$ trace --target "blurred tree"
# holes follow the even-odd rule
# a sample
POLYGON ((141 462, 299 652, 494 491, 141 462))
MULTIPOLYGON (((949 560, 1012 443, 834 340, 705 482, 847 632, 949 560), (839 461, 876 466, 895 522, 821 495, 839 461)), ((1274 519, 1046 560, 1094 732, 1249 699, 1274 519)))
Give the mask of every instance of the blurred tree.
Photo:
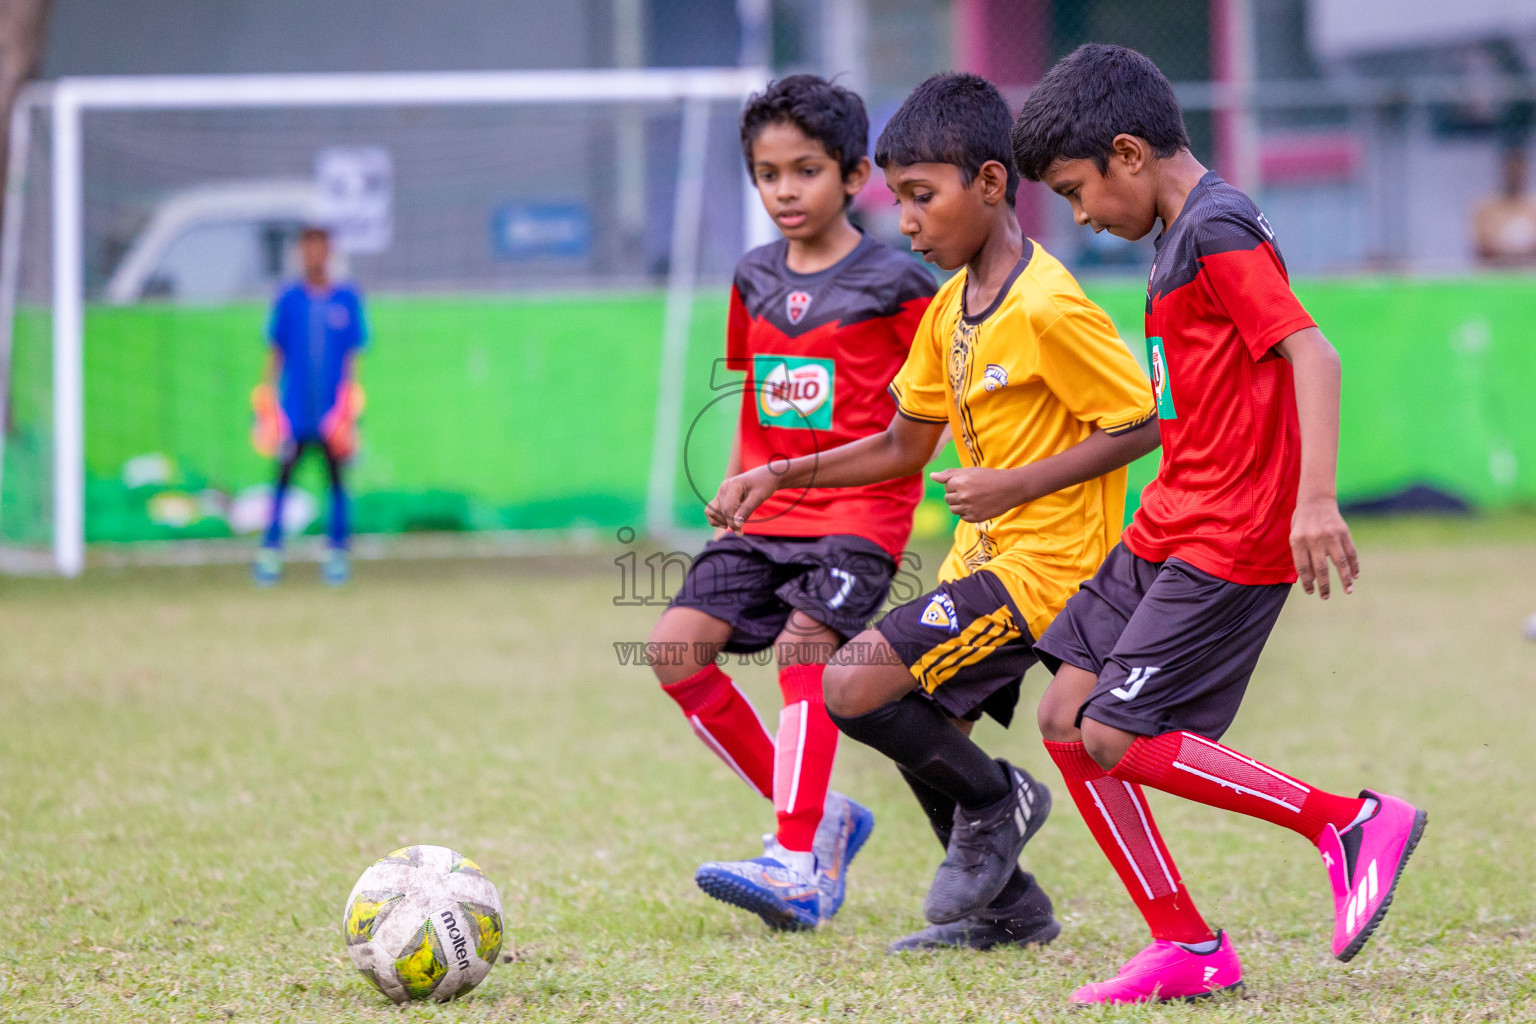
POLYGON ((52 0, 0 0, 0 178, 4 175, 8 162, 10 112, 22 86, 36 74, 43 54, 52 0))

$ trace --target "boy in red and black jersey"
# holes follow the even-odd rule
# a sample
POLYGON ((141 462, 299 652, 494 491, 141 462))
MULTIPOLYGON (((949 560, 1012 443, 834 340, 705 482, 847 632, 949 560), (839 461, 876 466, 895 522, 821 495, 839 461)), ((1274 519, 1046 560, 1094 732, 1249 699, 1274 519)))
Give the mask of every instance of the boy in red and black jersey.
POLYGON ((1335 898, 1333 953, 1346 962, 1362 948, 1388 908, 1397 880, 1425 825, 1425 813, 1396 797, 1369 790, 1351 798, 1318 789, 1217 743, 1233 720, 1260 654, 1295 579, 1327 599, 1331 561, 1347 594, 1358 574, 1358 559, 1335 498, 1340 382, 1340 359, 1292 293, 1271 228, 1249 198, 1195 160, 1171 86, 1149 59, 1122 47, 1087 44, 1059 62, 1032 91, 1014 127, 1014 149, 1021 173, 1069 199, 1077 223, 1133 240, 1164 224, 1148 286, 1145 339, 1163 440, 1160 470, 1116 548, 1036 643, 1036 653, 1057 671, 1038 712, 1046 743, 1083 815, 1152 930, 1154 941, 1111 979, 1079 989, 1074 1002, 1110 1003, 1193 998, 1241 986, 1241 966, 1226 934, 1212 933, 1185 890, 1141 793, 1143 785, 1280 824, 1307 837, 1321 852, 1335 898))
MULTIPOLYGON (((839 733, 825 711, 821 675, 832 653, 865 627, 884 601, 923 490, 919 474, 895 480, 834 490, 789 491, 767 504, 742 535, 722 532, 704 548, 650 639, 685 655, 654 667, 665 691, 676 700, 699 738, 776 809, 777 829, 758 859, 703 864, 695 880, 711 896, 752 911, 775 929, 809 929, 835 914, 843 899, 847 866, 874 826, 870 812, 828 787, 839 733), (783 703, 776 737, 768 734, 746 697, 714 662, 718 652, 757 652, 775 646, 783 703)), ((749 101, 740 125, 744 157, 763 202, 784 238, 748 253, 739 264, 732 290, 727 339, 727 364, 747 377, 728 475, 829 449, 885 430, 897 410, 886 388, 901 367, 936 285, 921 265, 865 236, 847 220, 847 204, 869 178, 867 115, 857 95, 814 76, 795 75, 776 82, 749 101)))

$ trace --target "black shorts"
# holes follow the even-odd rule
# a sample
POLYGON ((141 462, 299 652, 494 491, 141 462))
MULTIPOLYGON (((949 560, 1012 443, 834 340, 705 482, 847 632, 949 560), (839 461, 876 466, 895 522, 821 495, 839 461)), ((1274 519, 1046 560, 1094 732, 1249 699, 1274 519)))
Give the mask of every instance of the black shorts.
POLYGON ((1005 726, 1010 724, 1018 700, 1022 675, 1036 662, 1027 625, 999 578, 984 569, 959 580, 942 583, 929 593, 888 613, 877 627, 921 687, 949 716, 975 721, 985 712, 1005 726))
POLYGON ((1093 579, 1083 584, 1034 647, 1041 660, 1054 671, 1062 662, 1097 674, 1099 681, 1077 715, 1143 736, 1186 730, 1217 741, 1237 714, 1249 679, 1290 591, 1290 584, 1244 585, 1222 580, 1175 558, 1159 564, 1138 558, 1121 543, 1113 549, 1093 579))
POLYGON ((865 629, 884 601, 897 566, 891 556, 875 543, 854 535, 837 535, 821 538, 743 536, 732 533, 710 541, 694 560, 671 606, 697 609, 731 624, 733 631, 724 649, 732 653, 750 653, 770 647, 783 631, 793 610, 798 610, 847 639, 865 629))

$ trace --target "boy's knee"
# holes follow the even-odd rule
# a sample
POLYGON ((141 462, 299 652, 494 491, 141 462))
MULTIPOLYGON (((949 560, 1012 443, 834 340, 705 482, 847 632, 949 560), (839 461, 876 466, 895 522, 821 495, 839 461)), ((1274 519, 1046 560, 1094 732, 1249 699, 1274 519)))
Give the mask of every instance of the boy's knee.
POLYGON ((823 675, 823 692, 826 708, 829 714, 844 717, 851 717, 864 713, 864 709, 859 708, 855 695, 857 688, 855 678, 859 666, 838 663, 835 659, 826 668, 823 675))
POLYGON ((721 646, 699 638, 696 632, 675 617, 664 614, 653 628, 647 640, 645 652, 657 681, 664 686, 679 682, 697 673, 712 662, 721 646))
POLYGON ((1080 711, 1094 690, 1097 680, 1095 673, 1066 664, 1061 664, 1037 707, 1037 723, 1042 736, 1047 742, 1070 743, 1084 740, 1079 724, 1080 711))
POLYGON ((1137 737, 1132 734, 1085 717, 1082 721, 1081 730, 1082 741, 1086 752, 1102 769, 1108 772, 1116 766, 1137 737))
POLYGON ((1043 739, 1050 742, 1061 743, 1076 742, 1081 738, 1077 724, 1077 708, 1071 706, 1047 689, 1037 707, 1037 725, 1043 739))

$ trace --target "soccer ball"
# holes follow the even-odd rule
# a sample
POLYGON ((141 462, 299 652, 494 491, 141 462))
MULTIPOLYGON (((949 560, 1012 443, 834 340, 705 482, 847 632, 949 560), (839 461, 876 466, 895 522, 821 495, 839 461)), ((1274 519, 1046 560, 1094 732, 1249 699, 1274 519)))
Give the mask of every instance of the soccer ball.
POLYGON ((378 989, 396 1003, 429 998, 444 1002, 475 987, 489 972, 500 952, 503 930, 501 905, 496 888, 473 861, 448 848, 428 844, 399 849, 373 864, 360 876, 347 901, 343 926, 344 941, 355 968, 378 989))

